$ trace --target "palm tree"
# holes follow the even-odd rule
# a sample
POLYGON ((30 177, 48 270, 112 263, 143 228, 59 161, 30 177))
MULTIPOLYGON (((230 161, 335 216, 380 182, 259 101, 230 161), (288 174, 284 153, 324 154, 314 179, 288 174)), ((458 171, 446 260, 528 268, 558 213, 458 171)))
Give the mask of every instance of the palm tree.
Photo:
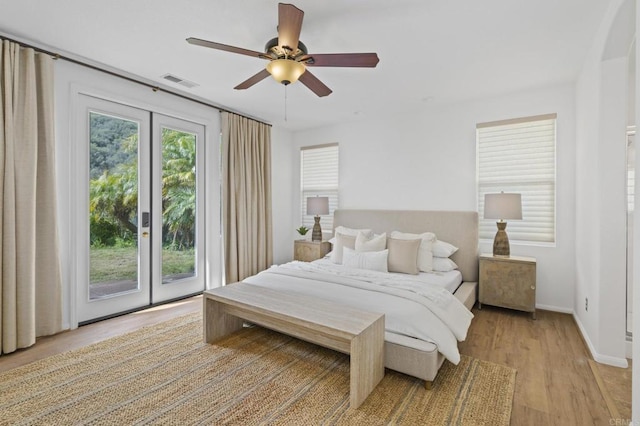
POLYGON ((195 241, 196 176, 196 144, 195 135, 171 129, 163 128, 162 133, 163 148, 162 153, 163 170, 162 183, 163 209, 163 226, 168 232, 165 238, 165 242, 176 248, 193 248, 195 241))
MULTIPOLYGON (((194 247, 195 241, 196 177, 196 152, 195 135, 171 129, 162 128, 162 195, 163 217, 163 245, 181 249, 194 247)), ((101 223, 118 226, 123 232, 127 239, 135 239, 137 232, 138 185, 137 134, 127 137, 121 147, 128 155, 128 160, 120 163, 111 169, 104 170, 102 175, 90 181, 90 214, 97 227, 101 223)))
POLYGON ((90 214, 96 223, 104 222, 118 225, 122 229, 128 231, 128 237, 133 239, 137 234, 138 173, 137 148, 137 133, 124 140, 122 145, 123 151, 130 153, 128 161, 117 164, 113 170, 106 169, 98 178, 90 180, 90 201, 89 206, 90 214))

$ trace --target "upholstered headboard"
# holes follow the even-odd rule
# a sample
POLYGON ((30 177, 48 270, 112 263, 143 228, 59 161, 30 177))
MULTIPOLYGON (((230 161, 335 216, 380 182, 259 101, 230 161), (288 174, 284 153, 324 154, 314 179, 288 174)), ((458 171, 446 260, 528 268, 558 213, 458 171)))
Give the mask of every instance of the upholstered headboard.
POLYGON ((478 258, 478 214, 474 211, 422 211, 400 210, 359 210, 337 209, 334 214, 334 227, 341 226, 372 229, 377 233, 396 231, 414 233, 431 232, 435 233, 438 239, 452 244, 460 249, 451 258, 459 267, 464 281, 477 282, 479 273, 478 258))

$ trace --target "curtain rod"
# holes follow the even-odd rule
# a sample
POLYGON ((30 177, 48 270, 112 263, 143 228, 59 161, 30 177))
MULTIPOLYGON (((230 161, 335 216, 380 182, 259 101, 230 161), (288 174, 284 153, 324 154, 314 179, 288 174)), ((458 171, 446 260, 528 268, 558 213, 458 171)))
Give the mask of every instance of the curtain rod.
POLYGON ((193 102, 216 109, 220 111, 239 115, 246 118, 257 121, 268 126, 272 127, 272 125, 256 119, 222 107, 170 90, 161 87, 135 78, 102 68, 98 66, 85 62, 54 52, 20 41, 11 38, 0 34, 0 39, 7 40, 18 44, 23 47, 30 48, 37 52, 47 54, 56 60, 60 59, 113 76, 151 88, 155 92, 163 92, 193 102))

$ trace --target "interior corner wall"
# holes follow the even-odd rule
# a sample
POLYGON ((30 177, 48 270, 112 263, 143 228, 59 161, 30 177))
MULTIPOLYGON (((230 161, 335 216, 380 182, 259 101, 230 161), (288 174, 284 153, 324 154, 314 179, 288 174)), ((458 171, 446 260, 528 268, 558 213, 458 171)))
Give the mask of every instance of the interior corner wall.
POLYGON ((626 367, 625 348, 626 275, 626 215, 625 176, 627 107, 628 54, 634 32, 628 30, 628 17, 631 0, 613 0, 610 5, 585 60, 576 82, 576 255, 576 280, 574 315, 589 348, 596 361, 626 367))
MULTIPOLYGON (((299 184, 299 148, 305 146, 338 142, 340 159, 339 174, 340 185, 339 204, 341 208, 450 210, 476 210, 476 123, 551 113, 558 113, 557 138, 557 235, 555 248, 511 243, 512 254, 536 257, 538 262, 537 306, 569 313, 573 310, 575 271, 574 265, 575 237, 575 160, 575 92, 572 84, 565 84, 467 102, 438 106, 425 107, 409 114, 378 117, 293 133, 293 206, 299 205, 299 195, 295 189, 299 184)), ((492 241, 481 243, 481 252, 492 251, 492 241)), ((287 225, 291 228, 296 227, 300 220, 299 213, 294 213, 293 221, 287 225)))
POLYGON ((574 314, 588 345, 592 348, 593 342, 598 340, 597 316, 598 312, 598 291, 597 278, 600 274, 599 262, 600 254, 600 228, 594 225, 600 222, 599 198, 600 193, 591 189, 598 186, 595 170, 598 170, 598 151, 600 85, 599 80, 599 61, 595 59, 585 63, 576 83, 576 216, 575 224, 576 230, 576 279, 574 314), (588 309, 587 299, 591 302, 588 309))

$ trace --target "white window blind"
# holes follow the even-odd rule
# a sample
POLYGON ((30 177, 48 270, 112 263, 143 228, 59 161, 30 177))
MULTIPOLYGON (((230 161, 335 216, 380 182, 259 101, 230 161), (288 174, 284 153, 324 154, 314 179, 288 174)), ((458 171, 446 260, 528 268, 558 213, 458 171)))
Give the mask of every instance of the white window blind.
POLYGON ((311 229, 314 224, 314 216, 306 214, 306 197, 325 196, 329 197, 329 215, 325 215, 321 216, 321 224, 323 231, 333 231, 333 212, 338 206, 339 164, 339 156, 338 143, 318 146, 304 147, 301 150, 301 158, 300 162, 301 166, 301 197, 300 195, 302 225, 311 229))
POLYGON ((510 241, 555 243, 556 135, 556 114, 547 115, 496 122, 477 124, 477 153, 478 209, 481 220, 479 229, 480 239, 493 239, 497 230, 494 219, 483 219, 485 193, 520 193, 522 201, 522 220, 514 220, 508 221, 507 231, 510 241))

